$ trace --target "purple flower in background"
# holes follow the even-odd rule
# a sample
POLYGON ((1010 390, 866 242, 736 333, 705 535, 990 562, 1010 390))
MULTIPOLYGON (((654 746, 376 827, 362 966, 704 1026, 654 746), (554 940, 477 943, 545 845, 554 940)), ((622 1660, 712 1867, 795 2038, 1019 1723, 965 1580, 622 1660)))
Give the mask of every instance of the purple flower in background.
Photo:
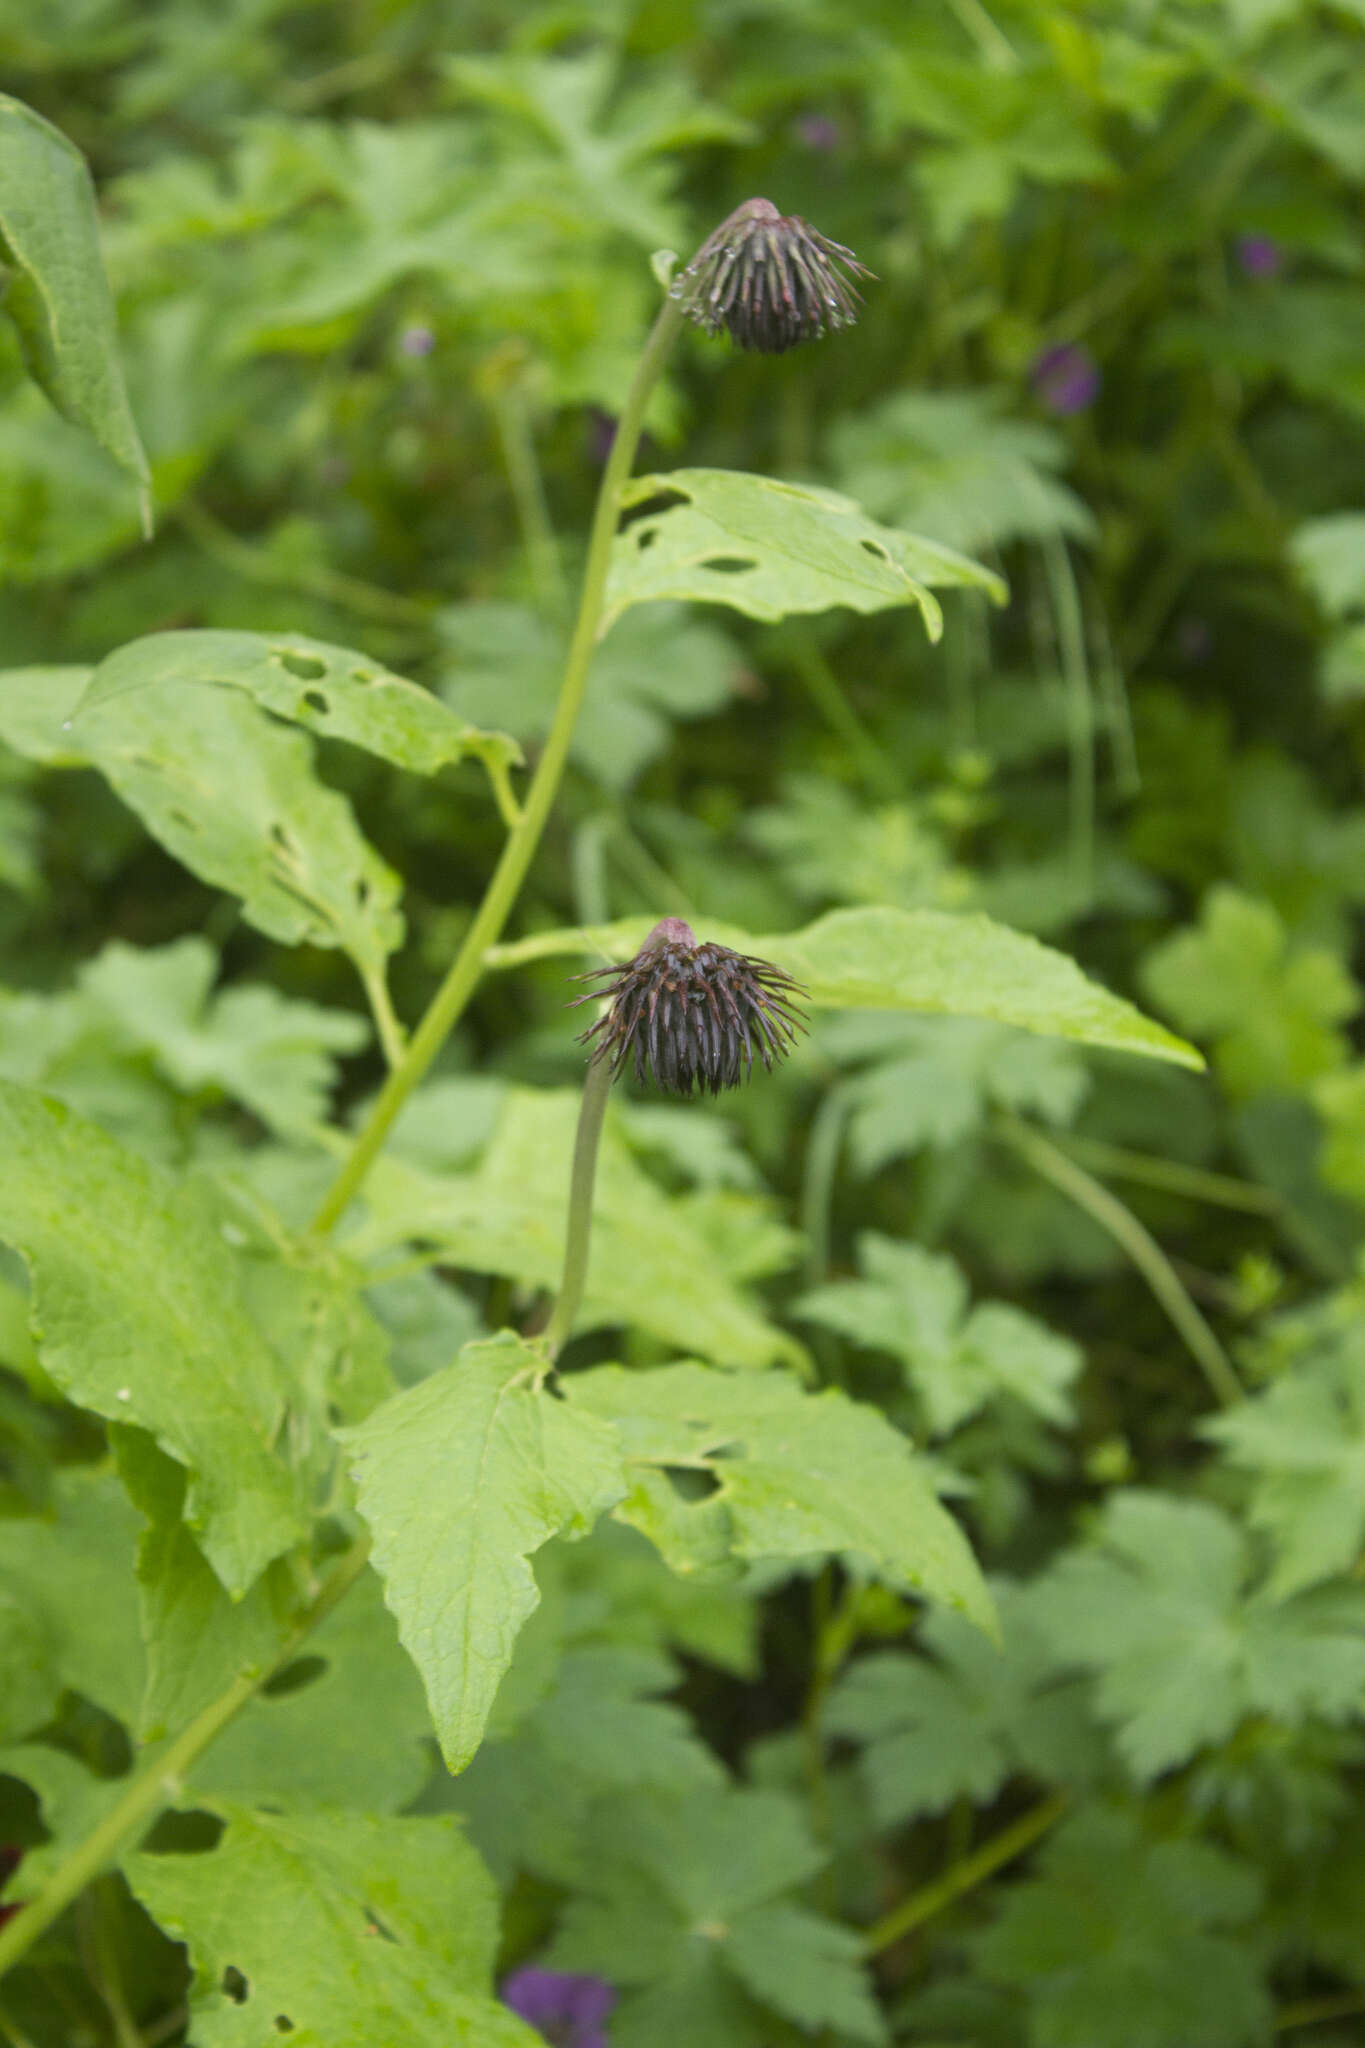
POLYGON ((1239 238, 1235 246, 1236 259, 1245 275, 1258 279, 1269 279, 1277 276, 1283 265, 1283 253, 1273 238, 1263 233, 1249 233, 1239 238))
POLYGON ((617 2000, 614 1987, 594 1975, 567 1974, 529 1965, 514 1972, 501 1986, 502 2002, 540 2032, 556 2048, 607 2048, 606 2021, 617 2000))
POLYGON ((809 150, 824 154, 834 152, 842 146, 843 132, 838 122, 828 116, 817 113, 809 113, 799 117, 793 124, 792 131, 794 137, 809 150))
POLYGON ((1093 403, 1100 389, 1101 375, 1097 363, 1085 347, 1072 344, 1060 344, 1043 351, 1034 359, 1029 371, 1029 378, 1036 396, 1047 409, 1060 415, 1070 415, 1085 410, 1093 403))
POLYGON ((399 345, 402 353, 407 356, 418 358, 428 356, 435 347, 436 336, 430 326, 423 324, 415 324, 404 329, 401 335, 399 345))

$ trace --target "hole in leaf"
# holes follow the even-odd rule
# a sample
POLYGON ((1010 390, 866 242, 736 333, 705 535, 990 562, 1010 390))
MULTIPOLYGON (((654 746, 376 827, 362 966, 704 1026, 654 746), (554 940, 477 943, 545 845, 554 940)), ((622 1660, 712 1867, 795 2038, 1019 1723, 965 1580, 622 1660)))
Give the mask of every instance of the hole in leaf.
POLYGON ((664 1474, 675 1494, 684 1502, 693 1503, 707 1498, 718 1490, 720 1482, 711 1472, 690 1467, 665 1466, 664 1474))
POLYGON ((278 848, 285 851, 294 852, 294 846, 291 835, 286 827, 280 821, 274 821, 269 828, 269 836, 273 844, 278 848))
POLYGON ((884 563, 890 565, 890 556, 885 546, 868 538, 862 538, 859 545, 867 552, 884 563))
POLYGON ((635 537, 637 553, 642 553, 654 545, 657 538, 657 529, 651 526, 641 528, 635 537))
POLYGON ((222 1818, 199 1809, 170 1811, 162 1815, 143 1839, 143 1849, 150 1854, 202 1854, 214 1848, 225 1832, 226 1824, 222 1818))
POLYGON ((224 1994, 239 2005, 246 2003, 250 1995, 250 1985, 248 1979, 236 1966, 229 1965, 225 1968, 221 1981, 221 1989, 224 1994))
POLYGON ((367 878, 361 877, 356 880, 354 890, 355 898, 359 907, 364 908, 369 904, 371 893, 370 883, 367 878))
POLYGON ((755 570, 756 564, 753 559, 723 556, 705 558, 699 566, 709 571, 724 574, 733 574, 748 573, 755 570))
POLYGON ((290 674, 303 681, 312 681, 322 678, 327 672, 326 663, 316 657, 294 651, 280 649, 275 651, 281 664, 290 674))
POLYGON ((282 2034, 294 2031, 294 2024, 288 2016, 283 2014, 277 2014, 275 2018, 273 2024, 276 2031, 282 2034))
POLYGON ((303 693, 303 702, 310 708, 321 715, 327 715, 331 708, 329 700, 322 692, 315 690, 308 690, 303 693))
POLYGON ((296 1658, 262 1685, 260 1689, 263 1695, 274 1698, 285 1697, 304 1689, 321 1677, 329 1668, 327 1659, 316 1654, 296 1658))

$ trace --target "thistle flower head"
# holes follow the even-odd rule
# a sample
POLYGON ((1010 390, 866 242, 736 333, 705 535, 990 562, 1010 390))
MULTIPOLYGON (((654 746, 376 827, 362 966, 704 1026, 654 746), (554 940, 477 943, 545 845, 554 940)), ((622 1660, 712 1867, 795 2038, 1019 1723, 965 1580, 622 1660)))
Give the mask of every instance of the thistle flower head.
POLYGON ((670 288, 688 319, 714 336, 723 328, 739 347, 774 354, 854 323, 861 300, 851 276, 872 276, 849 249, 826 238, 798 216, 782 216, 770 201, 755 197, 738 208, 714 231, 670 288))
POLYGON ((577 1002, 610 995, 612 1007, 578 1041, 593 1045, 593 1060, 609 1059, 614 1080, 632 1055, 637 1082, 652 1079, 664 1092, 682 1096, 736 1086, 751 1074, 755 1052, 767 1070, 788 1054, 806 1020, 799 1006, 803 990, 783 970, 769 962, 745 956, 713 942, 700 942, 681 919, 667 918, 654 927, 634 959, 578 978, 602 984, 577 1002))

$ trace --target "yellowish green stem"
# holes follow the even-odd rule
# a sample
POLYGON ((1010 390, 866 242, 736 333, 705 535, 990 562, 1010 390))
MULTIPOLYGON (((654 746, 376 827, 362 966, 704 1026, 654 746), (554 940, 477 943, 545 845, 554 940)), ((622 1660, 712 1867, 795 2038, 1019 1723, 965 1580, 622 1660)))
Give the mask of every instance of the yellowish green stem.
POLYGON ((1068 1806, 1068 1794, 1058 1791, 985 1842, 979 1849, 952 1865, 941 1877, 910 1894, 899 1906, 865 1932, 863 1943, 864 1952, 871 1957, 884 1952, 1029 1849, 1061 1819, 1068 1806))
POLYGON ((484 971, 485 955, 501 934, 541 838, 563 774, 601 622, 612 544, 618 524, 621 491, 630 474, 648 400, 684 318, 676 301, 666 298, 647 342, 625 403, 601 484, 591 532, 581 598, 553 722, 519 817, 510 831, 488 889, 457 956, 397 1066, 384 1085, 352 1151, 313 1221, 315 1232, 330 1232, 358 1191, 405 1102, 424 1077, 468 1003, 484 971))
POLYGON ((543 1338, 552 1359, 569 1338, 582 1298, 588 1262, 597 1151, 612 1078, 610 1058, 592 1057, 587 1067, 573 1154, 564 1266, 559 1294, 543 1338))
POLYGON ((162 1811, 178 1799, 194 1763, 272 1675, 286 1665, 362 1573, 368 1563, 370 1540, 367 1534, 353 1543, 295 1626, 285 1646, 270 1666, 240 1675, 136 1776, 124 1795, 85 1840, 58 1867, 46 1887, 0 1930, 0 1978, 12 1967, 91 1882, 112 1865, 129 1840, 147 1829, 162 1811))

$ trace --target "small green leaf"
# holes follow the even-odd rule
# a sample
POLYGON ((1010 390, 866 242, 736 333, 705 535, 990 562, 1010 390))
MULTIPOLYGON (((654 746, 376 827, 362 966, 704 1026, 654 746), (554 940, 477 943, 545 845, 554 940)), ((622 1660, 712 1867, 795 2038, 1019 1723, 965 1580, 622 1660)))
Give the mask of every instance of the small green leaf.
POLYGON ((307 1531, 290 1473, 273 1448, 287 1398, 281 1366, 246 1313, 239 1265, 206 1187, 175 1180, 50 1099, 0 1081, 0 1142, 6 1165, 0 1180, 0 1237, 20 1251, 33 1275, 33 1317, 45 1369, 72 1399, 113 1421, 140 1423, 190 1473, 187 1514, 215 1571, 229 1591, 242 1594, 266 1565, 307 1531))
POLYGON ((364 975, 377 975, 402 936, 398 877, 361 836, 348 803, 318 780, 308 739, 269 716, 242 690, 213 683, 186 684, 162 679, 99 701, 85 700, 72 719, 74 742, 171 854, 204 880, 240 896, 246 918, 274 939, 346 949, 364 975))
POLYGON ((1046 1421, 1064 1427, 1075 1418, 1071 1389, 1084 1361, 1077 1346, 1010 1304, 990 1301, 970 1308, 966 1279, 952 1258, 867 1232, 857 1242, 862 1279, 835 1281, 799 1297, 791 1312, 901 1360, 908 1385, 917 1394, 929 1435, 945 1436, 1002 1395, 1009 1395, 1046 1421))
POLYGON ((1293 1092, 1305 1082, 1343 1063, 1349 1047, 1338 1026, 1357 1011, 1361 1000, 1350 975, 1335 954, 1320 946, 1293 947, 1282 921, 1271 905, 1220 885, 1205 896, 1198 927, 1175 933, 1145 958, 1142 979, 1151 997, 1191 1032, 1214 1039, 1217 1069, 1230 1094, 1247 1098, 1266 1091, 1293 1092))
POLYGON ((94 671, 83 666, 24 667, 0 671, 0 742, 22 757, 49 767, 80 767, 88 763, 68 727, 94 671))
POLYGON ((1205 1841, 1147 1839, 1136 1816, 1096 1805, 1067 1820, 1041 1852, 1039 1872, 1007 1890, 998 1922, 973 1947, 987 1978, 1012 1986, 1028 1998, 1028 2040, 1050 2048, 1157 2048, 1157 2043, 1198 2042, 1201 2048, 1257 2048, 1269 2035, 1272 2017, 1253 1942, 1234 1936, 1256 1911, 1260 1890, 1255 1872, 1205 1841))
POLYGON ((463 1768, 478 1746, 499 1680, 509 1664, 517 1633, 539 1601, 528 1557, 554 1534, 581 1535, 620 1497, 623 1485, 617 1436, 607 1423, 576 1411, 532 1384, 544 1363, 510 1332, 467 1347, 454 1364, 389 1401, 359 1427, 342 1434, 353 1455, 361 1509, 374 1533, 376 1563, 403 1642, 422 1675, 444 1755, 452 1770, 463 1768))
POLYGON ((1365 512, 1349 511, 1309 521, 1296 529, 1290 547, 1295 564, 1320 604, 1331 617, 1340 620, 1365 611, 1365 512))
POLYGON ((1007 592, 1001 578, 951 549, 870 520, 852 500, 830 491, 727 470, 688 469, 634 478, 621 493, 624 508, 664 497, 677 501, 632 520, 614 541, 602 631, 632 605, 670 598, 721 604, 766 621, 843 606, 866 614, 901 605, 918 606, 932 641, 942 634, 942 615, 930 586, 976 588, 1002 603, 1007 592))
POLYGON ((1093 1547, 1067 1552, 1030 1593, 1030 1614, 1049 1637, 1059 1660, 1096 1673, 1098 1712, 1115 1727, 1117 1746, 1135 1779, 1146 1781, 1232 1733, 1246 1717, 1259 1712, 1294 1726, 1314 1715, 1338 1722, 1354 1716, 1365 1681, 1365 1588, 1355 1585, 1321 1586, 1277 1604, 1253 1580, 1244 1532, 1212 1504, 1133 1490, 1109 1496, 1093 1547))
POLYGON ((440 2041, 443 2048, 535 2048, 539 2038, 493 1997, 492 1969, 497 1939, 496 1901, 490 1878, 452 1820, 441 1816, 377 1819, 357 1814, 257 1813, 214 1801, 229 1825, 212 1852, 129 1856, 124 1865, 132 1888, 154 1919, 188 1946, 197 1970, 189 2031, 206 2048, 250 2048, 286 2035, 302 2048, 373 2048, 382 2041, 440 2041), (237 1997, 222 1989, 227 1974, 239 1990, 237 1997))
POLYGON ((18 100, 0 94, 0 254, 13 271, 1 306, 17 327, 29 371, 56 408, 73 423, 89 432, 133 479, 138 489, 145 529, 151 529, 150 473, 128 400, 119 356, 115 309, 102 262, 93 187, 83 156, 59 131, 18 100))
POLYGON ((612 2023, 612 2041, 628 2048, 654 2043, 760 2048, 774 2032, 752 2000, 812 2031, 830 2026, 852 2041, 880 2043, 886 2032, 864 1976, 858 1937, 789 1898, 825 1860, 808 1835, 795 1803, 777 1792, 723 1787, 680 1795, 640 1793, 603 1802, 592 1816, 593 1857, 583 1873, 581 1892, 567 1905, 549 1959, 551 1967, 591 1971, 626 1989, 612 2023))
POLYGON ((993 1605, 964 1535, 938 1501, 910 1445, 877 1409, 852 1402, 835 1388, 811 1396, 785 1373, 728 1375, 686 1362, 644 1372, 606 1366, 571 1374, 562 1385, 571 1411, 617 1424, 629 1480, 657 1478, 662 1484, 629 1494, 618 1514, 655 1540, 678 1569, 695 1568, 683 1532, 690 1518, 701 1518, 709 1547, 718 1539, 733 1556, 750 1560, 852 1553, 886 1583, 956 1607, 989 1633, 996 1631, 993 1605), (665 1474, 674 1467, 706 1475, 711 1489, 692 1505, 676 1504, 676 1521, 661 1528, 657 1506, 673 1491, 665 1474))
MULTIPOLYGON (((1204 1065, 1198 1051, 1086 977, 1071 959, 1028 936, 980 916, 881 908, 833 910, 802 931, 761 937, 708 919, 697 935, 776 962, 801 982, 816 1007, 902 1010, 987 1018, 1039 1033, 1167 1060, 1198 1070, 1204 1065)), ((635 917, 609 925, 552 931, 490 956, 490 966, 569 952, 623 960, 636 952, 655 920, 635 917)))
POLYGON ((323 735, 346 741, 401 767, 431 776, 449 763, 472 756, 503 769, 523 759, 516 741, 501 733, 482 731, 456 718, 439 699, 362 654, 301 635, 200 630, 157 633, 122 646, 95 668, 81 713, 129 693, 152 688, 164 702, 166 692, 209 683, 240 689, 268 712, 323 735))

